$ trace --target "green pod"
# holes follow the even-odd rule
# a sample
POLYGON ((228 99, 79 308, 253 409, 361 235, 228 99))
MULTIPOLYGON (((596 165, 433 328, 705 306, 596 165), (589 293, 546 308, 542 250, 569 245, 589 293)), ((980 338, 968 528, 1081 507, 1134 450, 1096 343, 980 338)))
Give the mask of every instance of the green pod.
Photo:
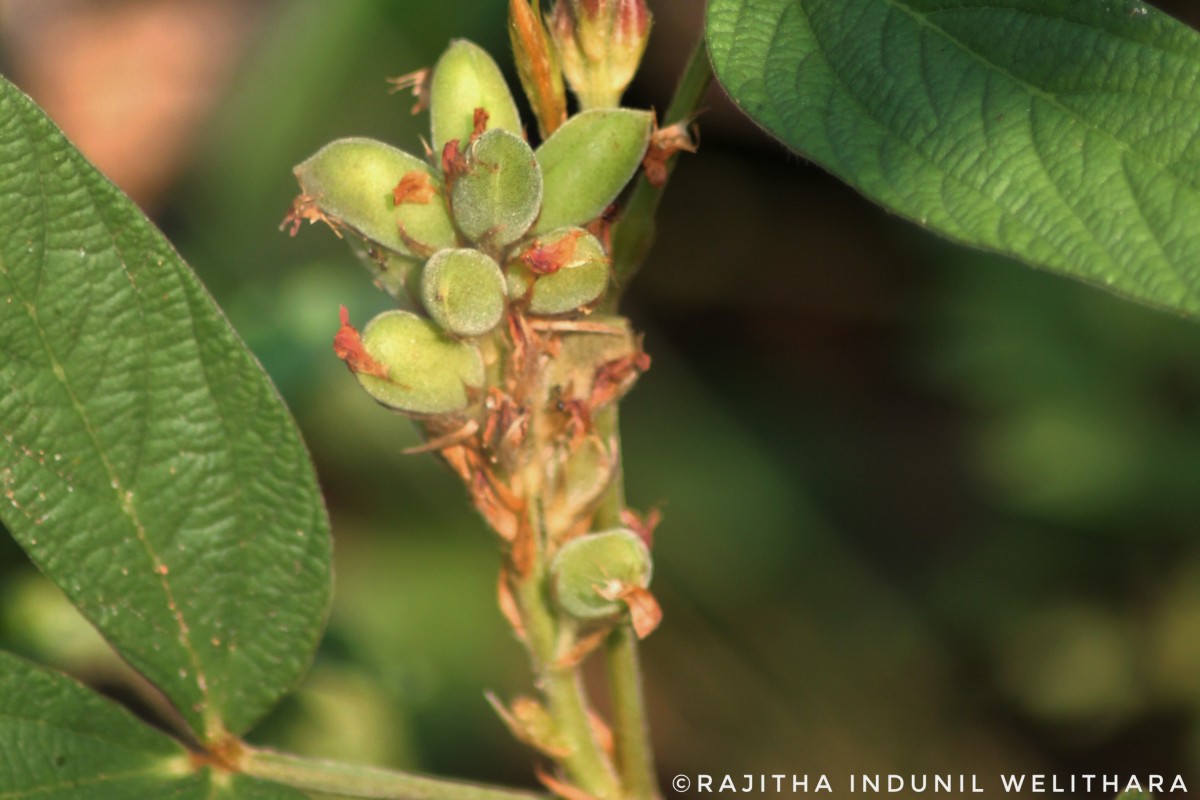
POLYGON ((531 149, 520 137, 503 130, 489 130, 472 142, 466 150, 464 172, 455 178, 450 192, 454 219, 462 234, 485 249, 498 250, 519 239, 530 227, 540 211, 543 187, 541 172, 531 149))
POLYGON ((429 165, 417 157, 377 141, 364 138, 349 138, 333 141, 294 169, 302 190, 331 221, 350 228, 369 240, 397 253, 426 257, 434 251, 456 245, 456 234, 445 203, 440 178, 429 165), (406 202, 396 205, 394 191, 403 178, 416 172, 434 190, 427 202, 406 202))
POLYGON ((474 131, 474 113, 477 108, 483 108, 488 114, 488 128, 506 130, 520 135, 522 129, 516 104, 497 64, 485 50, 466 40, 454 40, 436 63, 431 81, 430 96, 431 130, 435 152, 440 154, 447 142, 458 139, 464 147, 474 131))
POLYGON ((650 553, 641 537, 629 529, 617 528, 576 537, 563 546, 553 560, 550 570, 555 599, 560 608, 572 617, 586 621, 601 620, 615 616, 625 609, 618 596, 630 588, 646 589, 650 583, 652 568, 650 553))
MULTIPOLYGON (((568 248, 569 254, 551 273, 536 276, 527 294, 528 312, 537 315, 558 315, 577 311, 598 299, 607 290, 610 274, 609 261, 599 240, 594 236, 579 228, 562 228, 539 237, 537 241, 543 250, 552 250, 561 242, 573 240, 573 246, 568 248)), ((526 264, 519 261, 509 267, 509 291, 516 291, 533 276, 526 264)))
POLYGON ((570 225, 582 225, 600 216, 634 175, 646 152, 650 140, 653 118, 651 112, 628 109, 594 109, 574 115, 539 147, 536 154, 543 173, 544 189, 542 213, 532 231, 536 234, 570 225))
POLYGON ((424 268, 421 281, 421 297, 424 308, 433 320, 447 331, 462 336, 477 336, 492 330, 503 318, 506 302, 506 288, 504 276, 498 264, 490 257, 474 249, 449 249, 440 251, 429 259, 424 268))
POLYGON ((470 344, 448 337, 432 322, 407 311, 391 310, 378 315, 367 325, 362 334, 362 344, 368 355, 388 371, 386 379, 362 371, 355 373, 364 390, 381 404, 398 411, 426 415, 448 414, 463 410, 470 404, 474 391, 481 388, 485 380, 484 364, 478 349, 470 344))

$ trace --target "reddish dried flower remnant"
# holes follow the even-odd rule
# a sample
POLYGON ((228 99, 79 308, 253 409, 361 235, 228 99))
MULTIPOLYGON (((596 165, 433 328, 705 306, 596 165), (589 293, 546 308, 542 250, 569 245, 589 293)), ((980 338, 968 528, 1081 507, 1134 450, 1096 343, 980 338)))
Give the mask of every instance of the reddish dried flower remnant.
POLYGON ((481 136, 486 131, 489 118, 489 113, 482 107, 474 109, 473 116, 473 130, 470 139, 472 143, 481 136))
POLYGON ((574 786, 559 779, 548 772, 540 764, 535 766, 535 775, 542 784, 553 793, 567 800, 597 800, 592 795, 574 786))
POLYGON ((367 352, 362 342, 359 332, 349 322, 348 312, 345 306, 340 306, 340 313, 341 326, 334 338, 333 348, 338 358, 344 361, 352 372, 370 375, 384 379, 389 379, 388 369, 371 357, 367 352))
POLYGON ((393 190, 393 202, 396 207, 406 203, 427 204, 433 200, 436 195, 436 189, 429 174, 420 170, 415 170, 405 174, 393 190))
POLYGON ((696 153, 697 145, 688 128, 686 123, 681 122, 654 131, 646 154, 643 160, 643 166, 647 179, 653 187, 660 188, 666 184, 669 175, 667 161, 678 152, 696 153))
POLYGON ((303 221, 307 221, 311 223, 323 222, 329 226, 340 239, 341 233, 334 221, 321 210, 314 198, 306 194, 301 194, 294 199, 292 207, 285 216, 279 227, 280 231, 286 229, 290 226, 288 232, 290 236, 295 237, 303 221))
POLYGON ((629 586, 622 590, 618 596, 628 607, 630 614, 630 620, 638 639, 644 639, 658 627, 662 620, 663 614, 661 607, 656 599, 648 589, 634 586, 629 586))
POLYGON ((591 410, 582 399, 558 399, 554 405, 555 409, 563 414, 565 421, 563 429, 567 435, 569 444, 572 451, 577 450, 593 429, 591 410))
POLYGON ((410 112, 415 115, 429 106, 430 77, 432 72, 431 68, 424 68, 396 77, 390 77, 386 79, 391 86, 389 93, 396 93, 409 89, 416 101, 410 112))
POLYGON ((555 273, 571 262, 574 258, 578 241, 585 232, 581 229, 571 232, 549 245, 544 245, 539 241, 535 240, 532 245, 521 254, 520 258, 531 271, 538 275, 547 275, 555 273))
POLYGON ((445 182, 447 195, 451 192, 454 181, 461 175, 467 172, 468 167, 465 155, 461 150, 458 139, 453 139, 445 143, 441 156, 441 164, 445 182))
POLYGON ((653 508, 643 516, 632 509, 626 508, 621 511, 620 517, 622 524, 635 532, 648 547, 652 547, 654 532, 662 520, 662 514, 660 508, 653 508))
POLYGON ((597 409, 623 395, 640 373, 646 372, 650 368, 651 358, 641 348, 640 340, 637 344, 637 352, 631 356, 610 361, 601 365, 596 372, 589 401, 591 408, 597 409))

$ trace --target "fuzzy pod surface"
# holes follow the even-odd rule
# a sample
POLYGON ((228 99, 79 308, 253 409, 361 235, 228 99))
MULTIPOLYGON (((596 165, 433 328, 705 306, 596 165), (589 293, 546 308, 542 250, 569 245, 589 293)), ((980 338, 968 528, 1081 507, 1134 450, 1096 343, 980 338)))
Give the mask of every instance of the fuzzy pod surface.
POLYGON ((533 223, 541 208, 543 192, 542 174, 533 152, 521 138, 504 130, 493 129, 484 132, 467 147, 465 172, 455 177, 451 191, 451 203, 454 219, 461 233, 469 240, 489 249, 503 248, 521 238, 533 223))
POLYGON ((580 228, 567 227, 559 229, 539 237, 532 252, 546 252, 555 254, 548 267, 553 271, 537 276, 522 259, 510 266, 509 290, 514 293, 524 286, 530 313, 549 316, 570 313, 581 309, 597 300, 607 289, 610 276, 610 263, 601 243, 596 237, 580 228))
POLYGON ((617 598, 623 590, 629 588, 646 589, 650 583, 652 566, 649 550, 640 536, 627 528, 617 528, 588 534, 573 539, 561 548, 550 565, 555 600, 561 609, 572 617, 587 621, 601 620, 615 616, 623 611, 625 606, 617 598))
POLYGON ((543 211, 532 231, 537 234, 565 226, 582 225, 600 216, 634 175, 649 145, 654 115, 647 111, 619 108, 589 110, 574 115, 540 146, 536 153, 544 178, 543 211))
POLYGON ((464 146, 474 131, 476 109, 482 108, 488 115, 488 128, 505 130, 517 134, 523 129, 514 99, 497 64, 485 50, 469 41, 460 39, 452 42, 435 65, 430 88, 431 133, 435 152, 440 154, 448 141, 459 140, 464 146))
POLYGON ((296 167, 294 171, 302 190, 326 216, 358 233, 369 241, 400 254, 425 256, 437 250, 454 245, 457 237, 444 200, 439 176, 421 159, 384 143, 365 138, 347 138, 333 141, 296 167), (422 202, 395 202, 396 188, 407 176, 427 185, 429 190, 422 202))
POLYGON ((477 250, 465 248, 441 250, 430 258, 423 270, 421 282, 422 304, 431 318, 447 331, 460 336, 477 336, 492 330, 502 319, 506 305, 506 285, 504 275, 495 260, 477 250))
POLYGON ((473 345, 449 337, 434 323, 408 311, 392 310, 376 316, 362 332, 362 342, 367 354, 387 370, 386 378, 358 371, 356 376, 365 391, 378 402, 397 411, 426 415, 450 414, 465 409, 486 379, 482 356, 473 345))

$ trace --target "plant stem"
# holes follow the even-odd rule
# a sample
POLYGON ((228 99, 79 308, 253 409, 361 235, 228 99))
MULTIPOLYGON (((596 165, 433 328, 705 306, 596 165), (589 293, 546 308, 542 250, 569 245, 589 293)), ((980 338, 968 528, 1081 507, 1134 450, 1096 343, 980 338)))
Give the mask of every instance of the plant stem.
MULTIPOLYGON (((644 703, 635 631, 627 620, 617 624, 605 641, 604 652, 610 684, 617 765, 599 745, 591 724, 588 704, 578 666, 560 666, 559 624, 546 589, 546 534, 536 496, 528 496, 529 522, 537 541, 535 563, 530 575, 513 579, 513 590, 525 627, 525 638, 538 684, 568 754, 556 759, 574 785, 590 795, 607 800, 657 800, 659 793, 644 703)), ((639 177, 618 223, 613 227, 612 253, 615 288, 604 301, 605 310, 615 311, 620 294, 645 258, 654 237, 655 216, 665 186, 652 186, 644 175, 639 177)), ((712 76, 702 39, 693 51, 664 121, 664 126, 687 120, 696 114, 712 76)), ((598 530, 620 526, 625 505, 623 472, 620 461, 592 522, 598 530)), ((619 440, 617 405, 613 403, 596 415, 595 430, 603 441, 619 440)), ((540 486, 540 475, 531 475, 525 487, 540 486)), ((674 168, 675 156, 666 161, 667 175, 674 168)))
MULTIPOLYGON (((612 234, 613 273, 616 289, 610 296, 614 307, 617 298, 633 277, 644 260, 654 239, 656 214, 665 186, 654 187, 642 173, 638 178, 620 219, 614 226, 612 234)), ((685 121, 696 115, 713 76, 702 37, 694 47, 663 121, 663 126, 685 121)), ((674 168, 677 156, 672 156, 667 163, 668 175, 674 168)))
MULTIPOLYGON (((636 800, 653 800, 659 796, 657 779, 642 686, 641 670, 637 650, 637 639, 630 623, 624 620, 616 626, 606 639, 604 653, 612 708, 617 767, 627 796, 636 800)), ((597 510, 593 525, 599 530, 622 525, 621 513, 625 508, 623 469, 619 460, 617 471, 597 510)), ((604 439, 617 438, 619 423, 618 405, 614 403, 596 416, 597 433, 604 439)))
POLYGON ((642 688, 642 678, 637 648, 637 638, 630 624, 624 623, 615 627, 606 639, 604 652, 609 681, 617 764, 627 796, 636 800, 654 800, 659 797, 658 783, 642 688))
MULTIPOLYGON (((601 500, 593 520, 594 529, 601 530, 621 526, 622 522, 621 515, 625 508, 625 500, 623 462, 623 456, 618 454, 617 464, 610 483, 601 500)), ((594 422, 596 434, 604 441, 620 441, 619 432, 619 407, 617 403, 612 403, 596 414, 594 422)))
POLYGON ((537 498, 529 498, 529 521, 537 541, 537 553, 532 573, 517 581, 516 595, 525 626, 525 637, 537 684, 548 705, 547 710, 568 753, 556 759, 576 787, 601 800, 616 800, 620 794, 620 785, 611 761, 598 742, 592 727, 587 700, 578 666, 562 666, 559 648, 559 625, 547 593, 547 571, 544 532, 537 498))
POLYGON ((379 800, 546 800, 545 796, 531 792, 421 776, 373 767, 304 758, 299 756, 271 751, 246 748, 238 765, 244 774, 309 792, 356 798, 373 798, 379 800))

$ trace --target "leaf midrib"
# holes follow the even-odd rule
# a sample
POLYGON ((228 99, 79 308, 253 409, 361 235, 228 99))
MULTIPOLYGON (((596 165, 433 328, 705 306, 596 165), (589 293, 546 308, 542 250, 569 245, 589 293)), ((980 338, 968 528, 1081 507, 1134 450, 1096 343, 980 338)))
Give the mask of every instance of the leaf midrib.
MULTIPOLYGON (((219 722, 209 719, 210 709, 207 677, 198 653, 191 640, 190 629, 167 576, 165 563, 150 541, 134 501, 127 498, 127 490, 98 437, 91 419, 70 382, 69 377, 38 318, 37 307, 27 299, 14 282, 10 281, 11 291, 20 301, 31 321, 31 325, 52 367, 51 372, 69 398, 73 409, 79 418, 88 438, 110 481, 121 513, 131 522, 137 538, 153 565, 154 572, 177 627, 179 640, 193 668, 194 681, 201 697, 201 707, 197 710, 207 726, 219 727, 219 722)), ((90 182, 77 172, 80 186, 88 195, 93 208, 97 210, 96 217, 105 229, 114 252, 131 287, 140 312, 142 300, 108 219, 97 202, 90 182)), ((38 198, 42 211, 42 219, 50 219, 48 193, 45 188, 43 163, 35 148, 31 147, 39 187, 38 198)), ((39 282, 44 271, 48 226, 40 225, 41 236, 39 282)), ((33 133, 25 116, 18 112, 17 116, 25 129, 25 140, 31 142, 41 141, 33 133)), ((8 273, 0 258, 0 271, 8 273)), ((211 736, 214 731, 204 731, 211 736)))

